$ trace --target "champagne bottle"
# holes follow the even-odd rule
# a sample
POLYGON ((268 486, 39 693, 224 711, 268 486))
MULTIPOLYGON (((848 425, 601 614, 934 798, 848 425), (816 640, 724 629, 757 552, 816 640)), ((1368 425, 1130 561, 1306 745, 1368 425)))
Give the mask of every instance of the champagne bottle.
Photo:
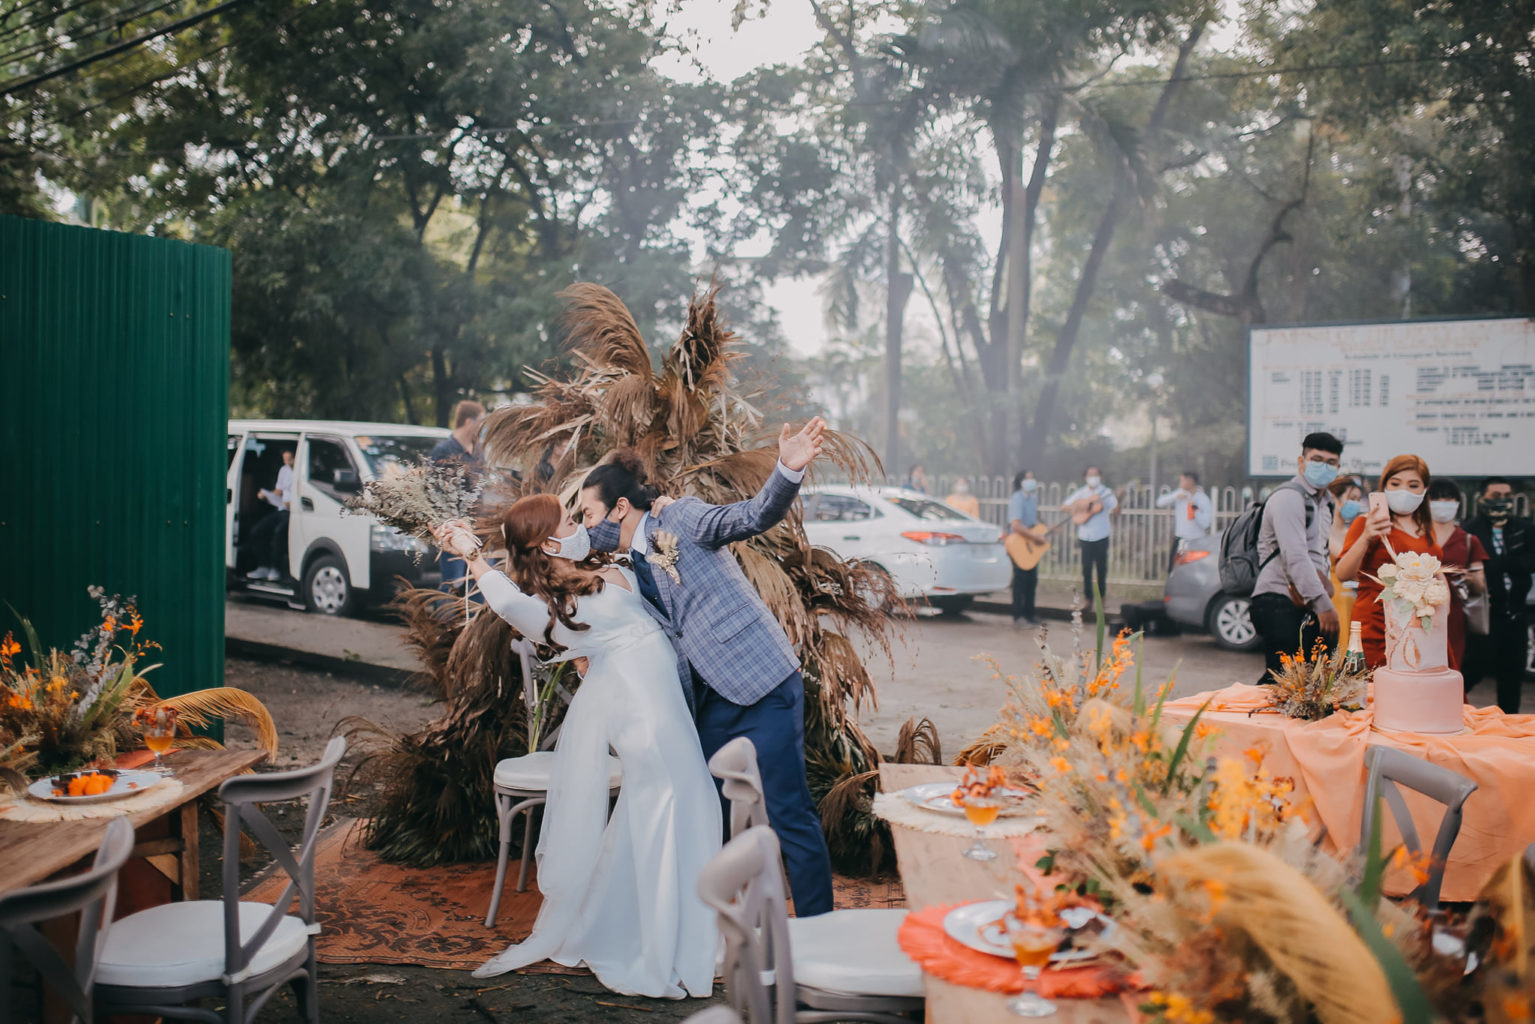
POLYGON ((1349 637, 1343 664, 1343 671, 1347 673, 1363 673, 1366 668, 1364 652, 1362 645, 1361 624, 1357 622, 1351 622, 1349 628, 1349 637))

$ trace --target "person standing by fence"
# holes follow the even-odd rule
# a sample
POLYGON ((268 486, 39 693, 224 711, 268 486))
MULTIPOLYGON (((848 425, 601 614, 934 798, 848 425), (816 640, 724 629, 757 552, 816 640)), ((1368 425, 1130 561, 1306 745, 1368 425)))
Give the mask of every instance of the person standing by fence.
POLYGON ((1086 608, 1093 608, 1095 600, 1103 602, 1103 608, 1107 607, 1107 582, 1108 552, 1111 532, 1110 515, 1118 506, 1117 496, 1104 485, 1098 466, 1087 466, 1085 472, 1084 486, 1075 490, 1063 503, 1078 526, 1077 533, 1082 555, 1083 589, 1082 600, 1086 608), (1097 573, 1097 585, 1095 590, 1093 578, 1095 568, 1097 573))
MULTIPOLYGON (((1008 502, 1007 521, 1008 530, 1031 540, 1036 539, 1039 522, 1036 492, 1039 484, 1030 470, 1024 470, 1015 475, 1012 494, 1008 502)), ((1035 604, 1038 576, 1037 560, 1035 565, 1027 569, 1020 568, 1015 562, 1012 567, 1011 591, 1012 595, 1011 613, 1013 622, 1032 626, 1038 624, 1035 604)))
POLYGON ((1158 508, 1174 507, 1174 535, 1169 554, 1168 571, 1171 572, 1176 563, 1178 553, 1183 547, 1208 535, 1213 521, 1213 505, 1210 498, 1199 485, 1197 472, 1186 470, 1180 476, 1178 489, 1159 496, 1155 503, 1158 508))

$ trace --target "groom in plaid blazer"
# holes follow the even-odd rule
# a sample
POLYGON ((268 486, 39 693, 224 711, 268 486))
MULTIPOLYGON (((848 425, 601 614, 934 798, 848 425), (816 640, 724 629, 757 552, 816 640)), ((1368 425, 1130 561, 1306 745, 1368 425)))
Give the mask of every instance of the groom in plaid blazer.
POLYGON ((785 424, 779 438, 779 462, 756 497, 720 507, 686 496, 652 512, 658 493, 646 484, 638 459, 624 452, 588 474, 580 494, 582 517, 595 550, 628 551, 645 605, 666 631, 678 652, 681 681, 695 719, 705 759, 736 736, 750 737, 757 750, 770 823, 780 840, 798 917, 829 912, 833 905, 830 863, 819 816, 807 784, 804 748, 804 689, 797 656, 782 628, 745 576, 727 545, 763 532, 780 522, 794 503, 806 468, 820 452, 825 423, 818 416, 796 434, 785 424))

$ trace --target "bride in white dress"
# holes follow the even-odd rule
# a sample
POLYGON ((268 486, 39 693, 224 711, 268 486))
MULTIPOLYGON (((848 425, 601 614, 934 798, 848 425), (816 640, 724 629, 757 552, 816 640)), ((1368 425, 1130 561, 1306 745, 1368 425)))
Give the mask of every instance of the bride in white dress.
POLYGON ((493 976, 546 959, 568 966, 587 965, 605 987, 623 994, 665 998, 706 997, 712 993, 718 933, 713 913, 696 894, 700 871, 720 847, 722 810, 678 681, 674 649, 645 608, 631 574, 621 568, 578 565, 590 551, 583 526, 574 523, 553 495, 534 495, 515 502, 500 524, 514 581, 478 557, 472 533, 464 522, 449 523, 438 532, 444 546, 465 556, 489 607, 529 638, 562 646, 561 658, 587 667, 563 722, 537 852, 537 882, 544 899, 531 935, 475 970, 474 977, 493 976), (622 760, 623 782, 612 814, 608 817, 608 748, 622 760))

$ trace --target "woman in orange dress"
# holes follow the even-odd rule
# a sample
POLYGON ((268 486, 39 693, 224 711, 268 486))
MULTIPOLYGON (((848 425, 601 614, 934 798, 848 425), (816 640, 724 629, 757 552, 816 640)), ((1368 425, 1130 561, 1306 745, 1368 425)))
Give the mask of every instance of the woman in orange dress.
POLYGON ((1358 590, 1350 621, 1361 624, 1361 635, 1367 666, 1374 668, 1385 663, 1384 613, 1379 601, 1382 587, 1377 577, 1381 566, 1392 559, 1387 547, 1399 554, 1408 551, 1441 556, 1441 551, 1435 542, 1426 494, 1431 479, 1427 464, 1416 455, 1404 454, 1393 457, 1384 468, 1378 489, 1385 494, 1387 505, 1372 507, 1366 515, 1356 518, 1348 533, 1336 569, 1339 580, 1358 580, 1358 590))

